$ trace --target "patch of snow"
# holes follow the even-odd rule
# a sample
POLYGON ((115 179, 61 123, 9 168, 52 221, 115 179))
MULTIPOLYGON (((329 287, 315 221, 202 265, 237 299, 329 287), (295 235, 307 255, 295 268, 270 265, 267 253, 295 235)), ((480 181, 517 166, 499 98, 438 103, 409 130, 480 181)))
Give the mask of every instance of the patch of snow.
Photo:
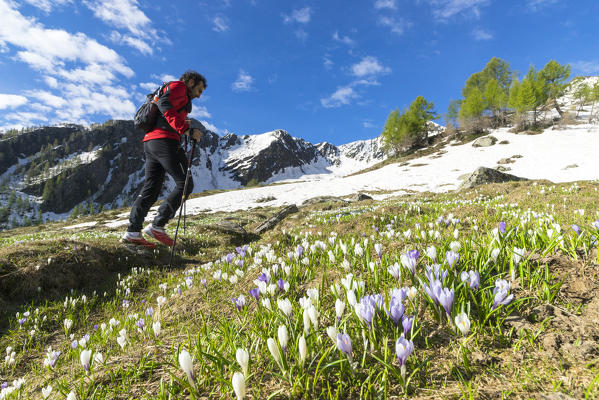
POLYGON ((90 221, 92 222, 87 222, 69 226, 64 227, 61 229, 74 229, 87 227, 91 227, 96 225, 97 223, 97 221, 90 221))

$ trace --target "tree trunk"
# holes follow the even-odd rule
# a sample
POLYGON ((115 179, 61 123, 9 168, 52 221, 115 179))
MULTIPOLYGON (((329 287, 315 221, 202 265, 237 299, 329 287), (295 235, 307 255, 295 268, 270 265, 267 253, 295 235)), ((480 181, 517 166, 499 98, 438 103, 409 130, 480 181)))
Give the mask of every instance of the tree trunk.
POLYGON ((561 119, 563 117, 563 113, 560 107, 559 106, 557 99, 553 99, 554 105, 554 106, 556 110, 560 116, 561 119))
POLYGON ((595 103, 593 100, 592 106, 589 117, 589 121, 587 122, 591 123, 593 115, 594 107, 595 103))

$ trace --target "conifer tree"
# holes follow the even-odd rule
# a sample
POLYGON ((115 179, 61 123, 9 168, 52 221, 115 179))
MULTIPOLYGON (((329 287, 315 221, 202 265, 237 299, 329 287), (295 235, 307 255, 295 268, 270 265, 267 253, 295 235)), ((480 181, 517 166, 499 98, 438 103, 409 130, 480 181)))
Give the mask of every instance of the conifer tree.
POLYGON ((588 103, 591 97, 591 88, 588 84, 584 83, 580 83, 576 88, 573 94, 573 96, 576 101, 578 106, 576 116, 577 118, 579 114, 582 109, 583 109, 584 105, 588 103))
POLYGON ((571 69, 570 65, 562 65, 551 59, 539 73, 540 77, 544 81, 543 86, 544 97, 549 101, 551 101, 559 114, 562 118, 563 113, 559 106, 557 99, 562 96, 563 96, 568 85, 566 82, 570 75, 571 69))
POLYGON ((599 80, 597 80, 593 86, 591 90, 590 97, 590 101, 592 102, 592 106, 589 117, 589 123, 591 123, 593 117, 593 113, 595 108, 595 103, 599 101, 599 80))
POLYGON ((395 110, 391 111, 387 119, 381 135, 382 135, 385 145, 389 148, 393 148, 395 151, 400 150, 394 146, 398 143, 399 131, 399 110, 396 108, 395 110))
POLYGON ((508 94, 500 86, 497 80, 494 78, 487 82, 483 96, 485 108, 490 111, 495 120, 499 122, 501 113, 507 106, 508 98, 508 94))

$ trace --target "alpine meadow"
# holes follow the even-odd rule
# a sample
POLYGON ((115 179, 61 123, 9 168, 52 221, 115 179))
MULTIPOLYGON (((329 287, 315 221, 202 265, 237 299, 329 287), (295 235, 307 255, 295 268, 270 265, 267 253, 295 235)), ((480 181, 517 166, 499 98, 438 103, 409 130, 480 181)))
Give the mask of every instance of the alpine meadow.
POLYGON ((0 84, 0 311, 0 400, 351 399, 514 399, 559 400, 599 398, 599 124, 598 5, 591 1, 527 0, 514 5, 494 0, 386 0, 283 3, 270 0, 224 0, 160 4, 144 0, 0 0, 0 62, 5 77, 0 84), (150 147, 167 143, 178 156, 160 157, 150 147), (136 118, 145 110, 143 133, 136 118))

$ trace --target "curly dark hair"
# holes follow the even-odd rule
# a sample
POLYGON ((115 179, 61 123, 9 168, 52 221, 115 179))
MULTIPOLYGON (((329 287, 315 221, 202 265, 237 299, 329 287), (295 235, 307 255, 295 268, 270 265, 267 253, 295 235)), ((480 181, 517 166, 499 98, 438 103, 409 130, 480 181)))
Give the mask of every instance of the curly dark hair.
POLYGON ((198 83, 203 82, 204 88, 207 88, 207 84, 206 79, 204 76, 197 72, 192 70, 186 70, 181 76, 179 80, 185 83, 189 83, 192 79, 195 83, 196 84, 194 86, 200 84, 198 83))

